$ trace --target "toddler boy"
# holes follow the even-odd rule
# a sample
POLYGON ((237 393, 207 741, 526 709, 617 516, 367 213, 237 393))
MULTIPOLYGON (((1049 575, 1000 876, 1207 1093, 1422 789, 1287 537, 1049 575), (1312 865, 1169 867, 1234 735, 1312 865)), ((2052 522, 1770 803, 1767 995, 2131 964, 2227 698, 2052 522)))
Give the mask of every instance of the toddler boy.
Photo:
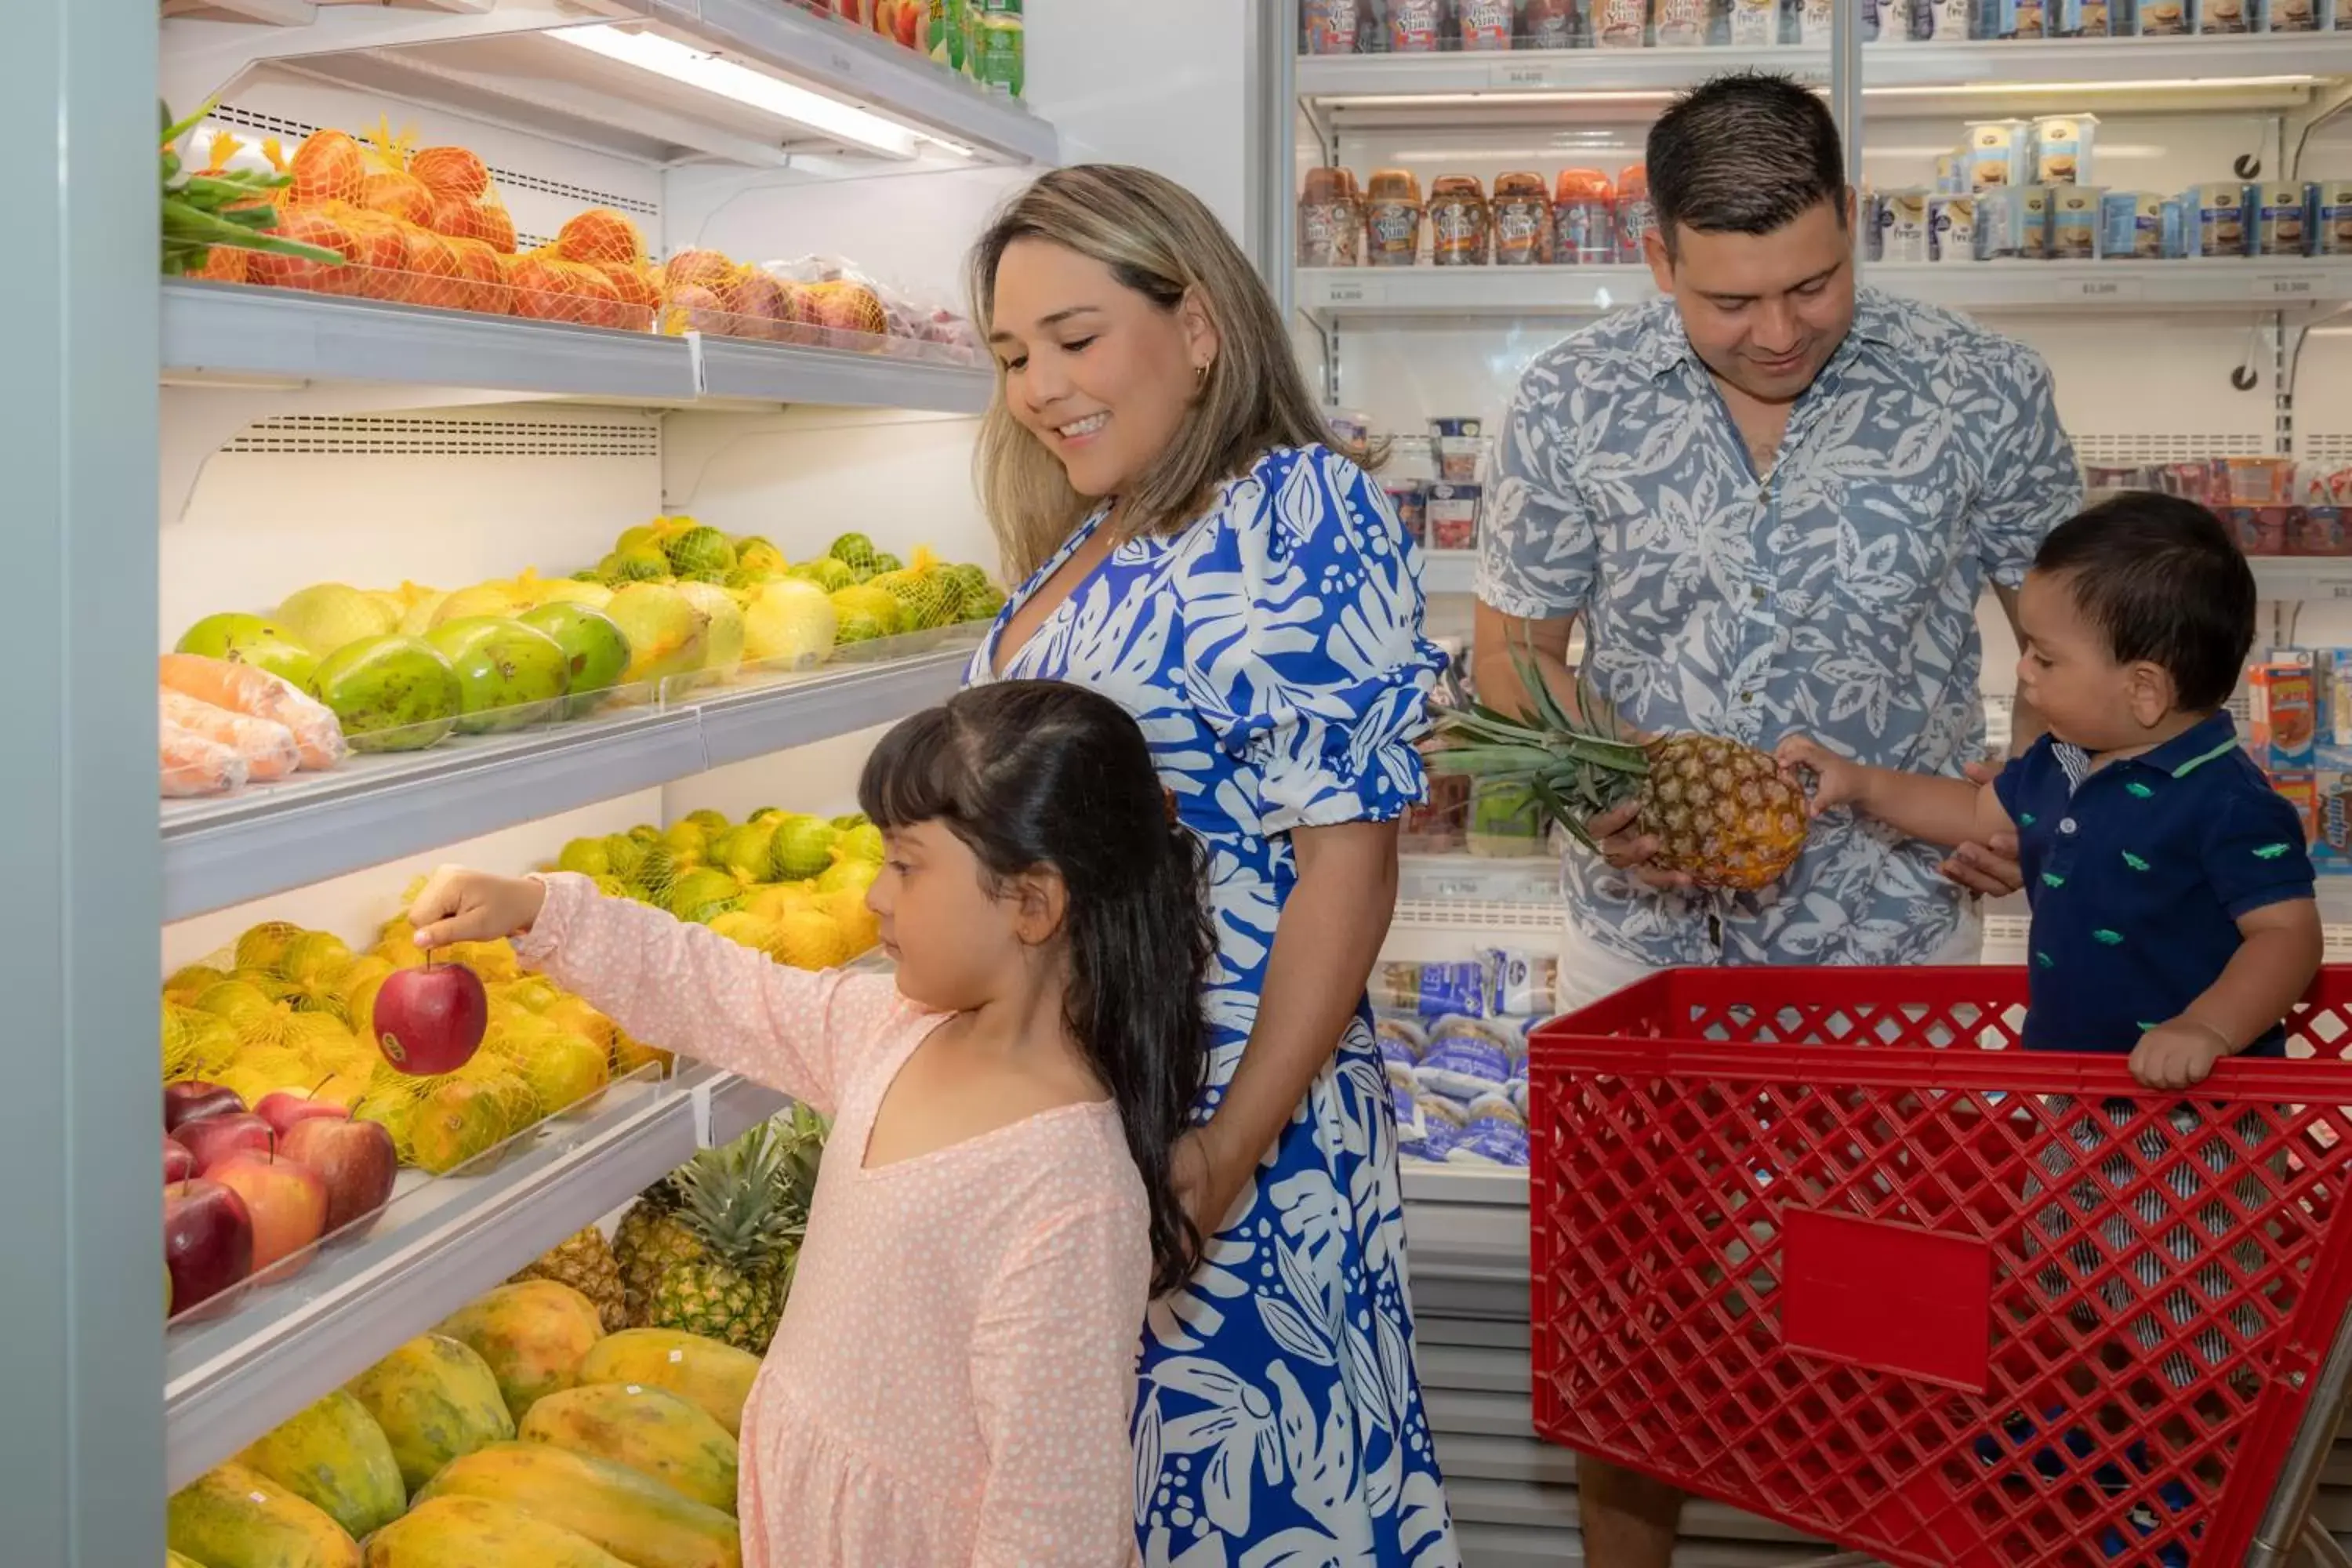
POLYGON ((1815 774, 1814 813, 1848 805, 1930 844, 1985 843, 1999 831, 2017 834, 2032 910, 2029 1008, 2022 1040, 2026 1048, 2129 1053, 2132 1075, 2148 1089, 2176 1090, 2201 1082, 2222 1057, 2284 1055, 2284 1016, 2311 985, 2324 942, 2303 824, 2242 750, 2226 705, 2252 644, 2258 595, 2249 566, 2215 516, 2194 502, 2133 491, 2095 505, 2056 528, 2042 544, 2020 595, 2019 693, 2043 716, 2050 731, 1990 784, 1861 766, 1801 736, 1781 743, 1782 766, 1815 774))

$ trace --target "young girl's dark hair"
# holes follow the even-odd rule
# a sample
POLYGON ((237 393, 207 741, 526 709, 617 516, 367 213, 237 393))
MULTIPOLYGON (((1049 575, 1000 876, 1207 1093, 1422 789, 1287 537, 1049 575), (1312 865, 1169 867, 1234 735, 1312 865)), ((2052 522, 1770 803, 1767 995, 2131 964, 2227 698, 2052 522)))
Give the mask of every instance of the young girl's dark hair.
POLYGON ((1068 894, 1063 930, 1070 953, 1065 1023, 1115 1101, 1149 1200, 1156 1295, 1180 1286, 1197 1264, 1202 1241, 1175 1194, 1171 1159, 1206 1073, 1206 1026, 1201 994, 1215 952, 1214 928, 1204 900, 1205 858, 1197 839, 1178 825, 1139 725, 1118 703, 1076 685, 1016 679, 973 688, 896 726, 867 758, 858 790, 862 811, 885 831, 938 821, 969 847, 992 881, 1046 867, 1059 875, 1068 894))

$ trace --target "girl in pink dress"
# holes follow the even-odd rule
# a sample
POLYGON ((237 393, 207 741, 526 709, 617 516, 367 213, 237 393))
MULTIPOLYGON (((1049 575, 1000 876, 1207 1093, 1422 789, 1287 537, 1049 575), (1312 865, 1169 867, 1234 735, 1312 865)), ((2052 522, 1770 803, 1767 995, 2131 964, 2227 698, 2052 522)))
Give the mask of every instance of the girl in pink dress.
POLYGON ((1187 1278, 1201 1246, 1171 1183, 1171 1155, 1203 1077, 1202 984, 1213 950, 1198 843, 1174 822, 1140 730, 1116 702, 1071 685, 1018 680, 968 690, 893 729, 866 763, 859 801, 884 834, 888 858, 870 898, 896 976, 798 971, 660 911, 601 895, 581 876, 507 879, 453 868, 436 873, 410 912, 420 947, 513 935, 521 959, 613 1016, 630 1034, 772 1085, 835 1119, 790 1302, 743 1416, 740 1502, 746 1564, 786 1568, 1111 1568, 1133 1560, 1135 1349, 1148 1300, 1187 1278))

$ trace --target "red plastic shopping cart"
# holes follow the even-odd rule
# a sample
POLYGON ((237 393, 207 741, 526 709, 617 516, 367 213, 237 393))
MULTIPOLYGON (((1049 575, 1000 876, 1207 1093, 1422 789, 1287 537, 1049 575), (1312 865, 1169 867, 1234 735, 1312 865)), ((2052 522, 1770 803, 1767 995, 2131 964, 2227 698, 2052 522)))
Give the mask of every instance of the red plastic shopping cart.
POLYGON ((2343 1199, 2352 1171, 2352 968, 2326 971, 2294 1020, 2296 1060, 2226 1062, 2191 1097, 2145 1097, 2120 1059, 2013 1050, 2027 985, 2021 970, 1680 970, 1538 1029, 1530 1049, 1534 1395, 1540 1435, 1895 1563, 1927 1568, 2276 1563, 2302 1540, 2329 1563, 2346 1560, 2306 1514, 2352 1376, 2352 1239, 2343 1199))

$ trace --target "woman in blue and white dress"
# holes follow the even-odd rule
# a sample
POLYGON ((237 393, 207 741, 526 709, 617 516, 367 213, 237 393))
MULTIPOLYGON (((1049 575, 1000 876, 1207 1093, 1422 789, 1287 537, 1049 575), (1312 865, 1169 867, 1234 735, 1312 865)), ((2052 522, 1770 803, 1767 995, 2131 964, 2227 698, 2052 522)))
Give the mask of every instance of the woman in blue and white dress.
POLYGON ((1063 679, 1111 694, 1141 721, 1182 825, 1207 844, 1221 952, 1207 997, 1213 1064, 1175 1173, 1208 1246, 1189 1287, 1154 1304, 1145 1328, 1134 1435, 1139 1542, 1150 1568, 1450 1568, 1459 1561, 1415 1373, 1393 1114, 1364 992, 1396 900, 1396 821, 1425 787, 1412 745, 1442 656, 1424 637, 1417 563, 1380 487, 1331 447, 1272 300, 1213 213, 1181 187, 1138 169, 1087 165, 1050 173, 1013 201, 973 253, 973 298, 1000 372, 975 464, 984 501, 1018 588, 973 663, 971 679, 1063 679))

